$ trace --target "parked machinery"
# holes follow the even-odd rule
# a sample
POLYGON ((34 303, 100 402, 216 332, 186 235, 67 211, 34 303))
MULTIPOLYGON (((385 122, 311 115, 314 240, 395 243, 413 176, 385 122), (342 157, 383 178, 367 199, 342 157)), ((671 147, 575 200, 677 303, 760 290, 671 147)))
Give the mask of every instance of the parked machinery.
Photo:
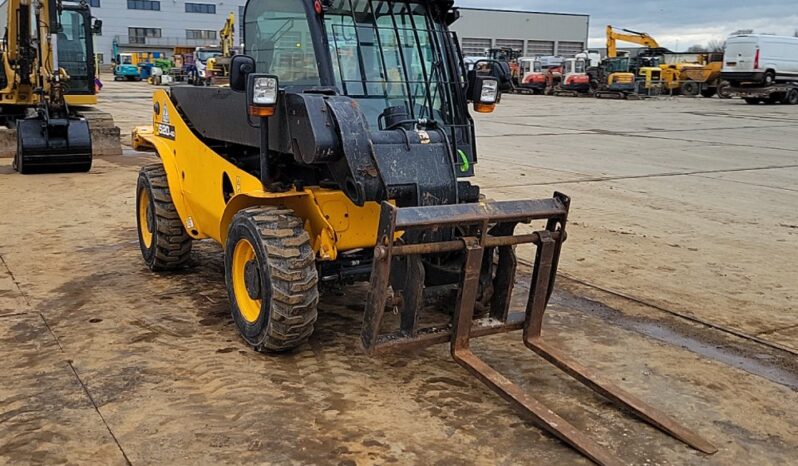
POLYGON ((234 53, 235 41, 235 15, 231 12, 228 16, 223 27, 219 32, 221 54, 217 56, 213 56, 207 60, 205 76, 206 83, 209 85, 229 84, 229 76, 230 60, 234 53))
POLYGON ((617 42, 620 41, 641 45, 649 49, 649 54, 653 55, 665 53, 670 53, 668 49, 661 47, 657 41, 647 33, 634 31, 627 29, 620 29, 624 32, 617 32, 610 24, 606 28, 606 38, 607 58, 613 58, 618 57, 617 46, 617 42))
POLYGON ((497 62, 501 63, 504 70, 510 77, 510 81, 511 87, 508 88, 503 86, 502 92, 511 92, 521 85, 522 76, 520 69, 519 60, 522 54, 522 51, 513 49, 509 47, 503 47, 499 48, 488 49, 487 54, 488 58, 497 62))
POLYGON ((584 54, 580 54, 573 58, 569 58, 564 60, 559 73, 559 79, 555 82, 555 76, 552 76, 552 80, 549 84, 551 90, 548 93, 561 96, 571 96, 576 97, 584 95, 589 95, 591 91, 590 81, 590 77, 587 73, 587 59, 584 54))
POLYGON ((546 75, 543 69, 540 58, 536 57, 535 58, 523 57, 519 61, 521 80, 515 91, 522 93, 527 92, 534 94, 543 94, 546 88, 546 75))
POLYGON ((636 77, 635 73, 630 71, 630 57, 625 57, 606 58, 596 66, 592 66, 587 69, 587 74, 589 77, 590 86, 595 97, 600 98, 604 98, 625 99, 636 95, 636 77))
MULTIPOLYGON (((0 131, 3 135, 15 133, 16 144, 8 144, 9 150, 15 147, 13 167, 21 173, 29 173, 55 171, 88 171, 92 163, 92 139, 96 138, 106 145, 106 138, 114 136, 104 124, 98 124, 98 132, 91 126, 80 106, 96 104, 95 62, 92 45, 92 34, 100 31, 100 22, 92 24, 90 9, 86 4, 63 3, 59 0, 39 1, 7 0, 3 6, 6 35, 0 48, 0 125, 8 128, 0 131)), ((97 112, 88 112, 99 120, 109 120, 97 112)), ((115 139, 117 153, 119 149, 118 130, 115 139)))
POLYGON ((297 347, 311 336, 317 316, 320 282, 370 281, 359 341, 368 354, 421 348, 449 341, 452 358, 538 424, 597 463, 618 465, 620 461, 478 358, 468 347, 471 338, 522 328, 525 345, 580 381, 664 431, 709 454, 717 448, 642 401, 599 378, 541 337, 544 311, 552 293, 570 205, 569 197, 559 193, 548 199, 495 202, 482 200, 479 188, 469 182, 478 160, 474 125, 467 102, 478 112, 491 113, 499 99, 497 80, 478 66, 465 73, 462 56, 448 26, 459 17, 452 0, 383 1, 249 0, 245 10, 246 37, 244 54, 232 58, 229 87, 176 86, 153 94, 153 127, 140 133, 152 142, 162 161, 141 170, 136 194, 139 241, 145 262, 153 270, 175 270, 187 262, 193 239, 211 238, 224 246, 226 282, 233 319, 244 341, 260 351, 282 351, 297 347), (523 313, 510 313, 518 259, 523 243, 536 247, 529 297, 523 313), (422 306, 433 291, 451 293, 444 309, 422 306), (280 47, 275 36, 291 32, 299 47, 280 47), (532 223, 534 228, 516 233, 517 225, 532 223))

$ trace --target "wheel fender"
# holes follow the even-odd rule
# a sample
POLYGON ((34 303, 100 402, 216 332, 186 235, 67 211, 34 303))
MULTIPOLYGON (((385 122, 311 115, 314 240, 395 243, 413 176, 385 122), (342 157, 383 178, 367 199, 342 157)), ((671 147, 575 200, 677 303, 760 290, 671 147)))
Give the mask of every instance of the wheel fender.
POLYGON ((287 207, 294 211, 296 215, 304 220, 304 227, 310 237, 313 248, 320 261, 331 261, 337 259, 337 233, 322 211, 312 190, 307 189, 303 191, 292 191, 281 193, 262 192, 237 194, 228 201, 220 222, 220 232, 223 245, 227 240, 229 227, 235 215, 240 211, 249 207, 270 205, 287 207))
MULTIPOLYGON (((208 238, 193 222, 193 213, 185 199, 181 175, 174 156, 177 149, 175 141, 157 135, 154 128, 144 128, 138 132, 143 136, 147 135, 146 139, 154 148, 164 167, 171 196, 174 205, 189 235, 196 239, 208 238)), ((170 106, 170 115, 178 115, 165 91, 159 90, 153 93, 153 106, 170 106)), ((159 115, 153 115, 153 124, 156 125, 162 119, 163 109, 159 115)))

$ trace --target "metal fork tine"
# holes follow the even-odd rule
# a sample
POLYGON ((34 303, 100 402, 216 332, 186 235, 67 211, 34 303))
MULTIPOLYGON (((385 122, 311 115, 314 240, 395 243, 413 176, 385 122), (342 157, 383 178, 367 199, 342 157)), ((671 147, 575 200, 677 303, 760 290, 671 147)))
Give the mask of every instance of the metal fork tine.
POLYGON ((623 464, 605 449, 581 433, 574 427, 480 359, 469 349, 470 333, 482 259, 484 250, 475 238, 463 238, 466 245, 466 254, 465 271, 457 301, 453 321, 451 344, 451 352, 453 359, 503 398, 512 404, 515 409, 532 419, 535 423, 597 463, 603 465, 619 465, 623 464))
POLYGON ((664 413, 602 378, 555 348, 547 344, 539 337, 524 341, 526 346, 545 359, 588 387, 619 405, 628 409, 641 419, 675 438, 700 451, 707 454, 713 454, 719 451, 716 447, 696 433, 686 428, 664 413))
POLYGON ((627 408, 640 418, 681 441, 704 453, 711 454, 717 452, 717 448, 697 434, 684 427, 661 411, 649 405, 613 384, 601 378, 590 370, 543 341, 541 337, 542 322, 547 305, 552 269, 556 254, 557 244, 548 232, 542 232, 540 244, 537 251, 535 268, 536 272, 527 308, 527 316, 524 329, 524 342, 527 347, 557 367, 598 393, 620 405, 627 408))

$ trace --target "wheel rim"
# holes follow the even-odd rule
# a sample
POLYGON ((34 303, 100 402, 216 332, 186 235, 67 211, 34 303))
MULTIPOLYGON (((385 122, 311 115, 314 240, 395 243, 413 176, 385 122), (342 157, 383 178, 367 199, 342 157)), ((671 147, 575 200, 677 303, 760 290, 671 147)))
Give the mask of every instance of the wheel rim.
POLYGON ((154 220, 152 214, 150 197, 148 189, 142 189, 139 195, 138 207, 139 223, 139 230, 142 241, 145 247, 149 249, 152 245, 153 239, 153 228, 154 220))
POLYGON ((242 238, 236 245, 233 253, 231 266, 233 289, 238 309, 242 317, 249 323, 255 323, 260 318, 262 303, 260 285, 261 281, 257 259, 254 248, 248 240, 242 238))

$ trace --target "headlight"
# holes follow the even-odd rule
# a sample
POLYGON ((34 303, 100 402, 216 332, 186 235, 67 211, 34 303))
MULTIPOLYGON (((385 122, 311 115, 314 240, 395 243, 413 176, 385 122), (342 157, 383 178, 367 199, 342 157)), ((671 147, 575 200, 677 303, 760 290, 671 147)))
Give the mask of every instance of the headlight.
POLYGON ((278 82, 276 78, 272 77, 257 77, 254 82, 253 89, 253 103, 256 105, 273 105, 277 103, 278 87, 278 82))
POLYGON ((491 104, 496 103, 498 96, 498 80, 487 79, 482 81, 481 95, 479 101, 484 104, 491 104))

